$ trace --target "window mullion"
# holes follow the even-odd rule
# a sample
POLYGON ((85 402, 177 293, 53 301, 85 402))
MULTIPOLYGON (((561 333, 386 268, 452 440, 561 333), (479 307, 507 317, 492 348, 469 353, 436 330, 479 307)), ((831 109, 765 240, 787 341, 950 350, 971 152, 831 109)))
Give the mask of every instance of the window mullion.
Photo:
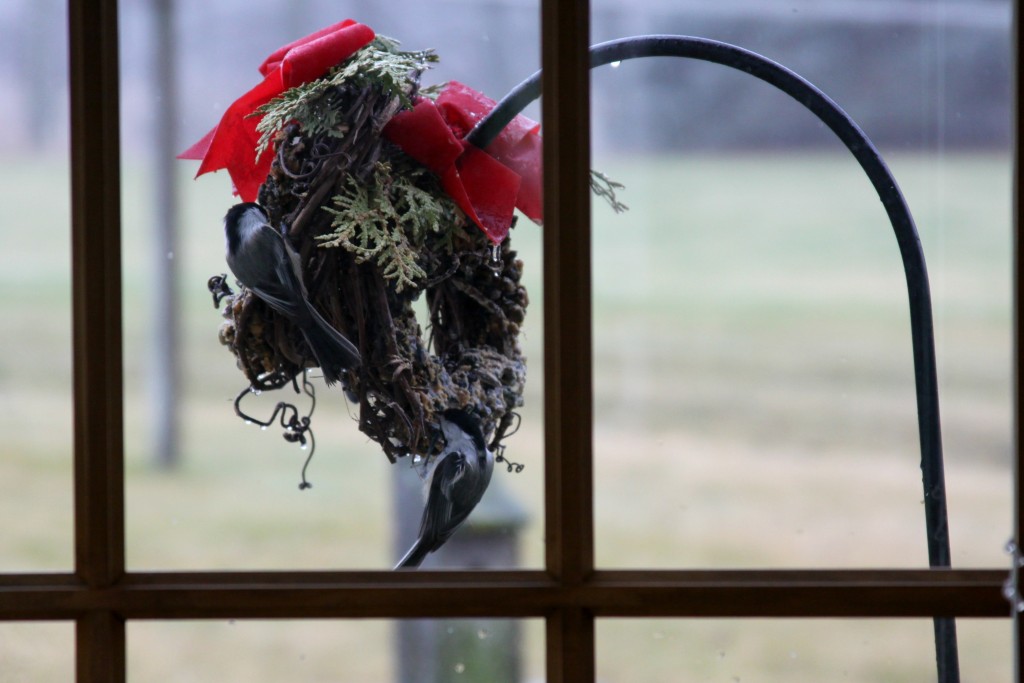
MULTIPOLYGON (((591 269, 589 171, 590 166, 589 59, 589 0, 541 0, 541 32, 543 80, 542 118, 544 134, 544 234, 543 238, 545 422, 545 521, 546 565, 562 595, 582 585, 593 572, 592 387, 591 269)), ((592 683, 595 673, 593 612, 587 608, 563 606, 547 616, 547 680, 551 683, 592 683)))
MULTIPOLYGON (((124 575, 123 407, 122 384, 118 23, 116 0, 71 0, 68 5, 70 106, 74 420, 75 569, 80 580, 91 590, 107 589, 124 575)), ((77 680, 81 683, 124 681, 125 674, 125 628, 123 619, 108 611, 95 611, 77 619, 77 680)))
POLYGON ((546 517, 547 569, 557 577, 574 584, 583 580, 593 570, 592 479, 592 365, 589 161, 588 5, 586 1, 558 2, 543 2, 542 29, 543 100, 545 225, 543 242, 544 290, 546 517))

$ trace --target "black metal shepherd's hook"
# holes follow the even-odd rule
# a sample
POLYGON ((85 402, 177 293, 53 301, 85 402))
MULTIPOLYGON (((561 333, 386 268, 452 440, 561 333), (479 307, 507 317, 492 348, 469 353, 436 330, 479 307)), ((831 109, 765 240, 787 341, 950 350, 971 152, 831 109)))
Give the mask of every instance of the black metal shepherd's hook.
MULTIPOLYGON (((949 567, 951 560, 940 427, 935 347, 930 291, 922 245, 907 204, 892 174, 874 146, 853 120, 819 89, 794 72, 758 54, 731 44, 690 36, 650 35, 621 39, 595 45, 590 50, 590 67, 641 57, 680 57, 713 62, 745 72, 774 86, 792 97, 813 113, 837 135, 858 161, 874 187, 890 219, 901 254, 908 289, 915 377, 928 554, 930 567, 949 567)), ((514 117, 542 93, 539 70, 511 91, 466 138, 470 142, 484 149, 514 117)), ((954 618, 934 618, 938 680, 942 683, 955 683, 960 680, 954 618)))

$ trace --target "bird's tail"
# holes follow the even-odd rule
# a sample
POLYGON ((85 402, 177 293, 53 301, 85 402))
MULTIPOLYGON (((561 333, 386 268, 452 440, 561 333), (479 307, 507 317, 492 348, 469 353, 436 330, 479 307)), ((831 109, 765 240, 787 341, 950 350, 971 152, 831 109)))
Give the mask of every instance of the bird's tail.
POLYGON ((361 362, 360 354, 355 345, 326 321, 313 307, 306 303, 312 319, 312 324, 304 326, 303 331, 304 336, 319 364, 327 384, 330 385, 340 380, 343 371, 357 367, 361 362))
POLYGON ((430 551, 428 546, 421 537, 412 546, 405 555, 398 563, 394 569, 399 569, 418 568, 430 551))

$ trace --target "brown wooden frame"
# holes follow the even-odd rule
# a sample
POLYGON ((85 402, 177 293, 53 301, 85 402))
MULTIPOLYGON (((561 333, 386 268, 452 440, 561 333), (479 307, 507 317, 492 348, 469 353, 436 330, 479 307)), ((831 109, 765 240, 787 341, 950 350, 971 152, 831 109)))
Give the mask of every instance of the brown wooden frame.
MULTIPOLYGON (((0 574, 0 621, 75 620, 78 683, 116 683, 125 680, 125 628, 127 619, 273 618, 541 617, 545 619, 548 683, 592 683, 595 674, 594 617, 1007 617, 1010 609, 1000 590, 1007 570, 963 570, 595 571, 593 547, 591 344, 589 144, 588 4, 579 0, 542 0, 543 89, 558 96, 544 98, 546 227, 544 231, 546 567, 543 571, 471 572, 127 572, 125 566, 121 309, 118 26, 117 0, 69 0, 71 125, 74 412, 75 569, 71 574, 0 574)), ((1015 537, 1022 539, 1020 450, 1016 450, 1015 537)), ((1015 615, 1015 658, 1020 656, 1020 614, 1015 615)), ((1018 222, 1019 183, 1015 187, 1015 227, 1018 222)), ((1016 65, 1022 63, 1016 39, 1016 65)))

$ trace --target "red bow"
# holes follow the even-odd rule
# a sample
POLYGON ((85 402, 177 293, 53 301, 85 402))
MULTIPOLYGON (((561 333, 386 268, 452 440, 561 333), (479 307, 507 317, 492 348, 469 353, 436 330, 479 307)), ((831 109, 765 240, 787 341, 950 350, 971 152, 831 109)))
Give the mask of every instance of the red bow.
POLYGON ((445 190, 462 210, 498 245, 508 233, 514 208, 518 208, 538 224, 542 217, 542 190, 541 141, 538 123, 520 115, 507 125, 485 152, 465 142, 463 138, 495 105, 494 101, 461 83, 451 81, 435 102, 421 98, 412 109, 397 114, 384 129, 383 134, 412 157, 439 175, 445 190))
MULTIPOLYGON (((542 217, 542 180, 540 124, 518 115, 484 152, 462 139, 495 105, 494 101, 458 82, 451 82, 435 102, 421 98, 412 109, 398 114, 387 125, 382 133, 402 150, 440 176, 445 191, 496 245, 506 238, 515 206, 537 223, 542 217)), ((227 167, 238 195, 245 201, 254 201, 270 170, 273 155, 270 147, 256 160, 255 152, 260 136, 255 129, 260 117, 251 115, 256 109, 290 88, 320 77, 330 68, 370 42, 375 35, 371 28, 348 19, 276 50, 259 68, 266 79, 232 104, 217 126, 178 158, 202 160, 197 176, 227 167)))
POLYGON ((199 141, 177 157, 184 159, 197 159, 202 161, 196 176, 226 168, 240 197, 245 201, 255 201, 259 188, 269 173, 273 155, 270 147, 256 160, 255 152, 260 136, 255 129, 261 117, 250 117, 256 109, 289 89, 320 77, 330 68, 370 42, 376 36, 371 28, 349 19, 321 30, 278 49, 264 61, 259 70, 265 77, 263 81, 238 99, 227 109, 218 125, 199 141))

